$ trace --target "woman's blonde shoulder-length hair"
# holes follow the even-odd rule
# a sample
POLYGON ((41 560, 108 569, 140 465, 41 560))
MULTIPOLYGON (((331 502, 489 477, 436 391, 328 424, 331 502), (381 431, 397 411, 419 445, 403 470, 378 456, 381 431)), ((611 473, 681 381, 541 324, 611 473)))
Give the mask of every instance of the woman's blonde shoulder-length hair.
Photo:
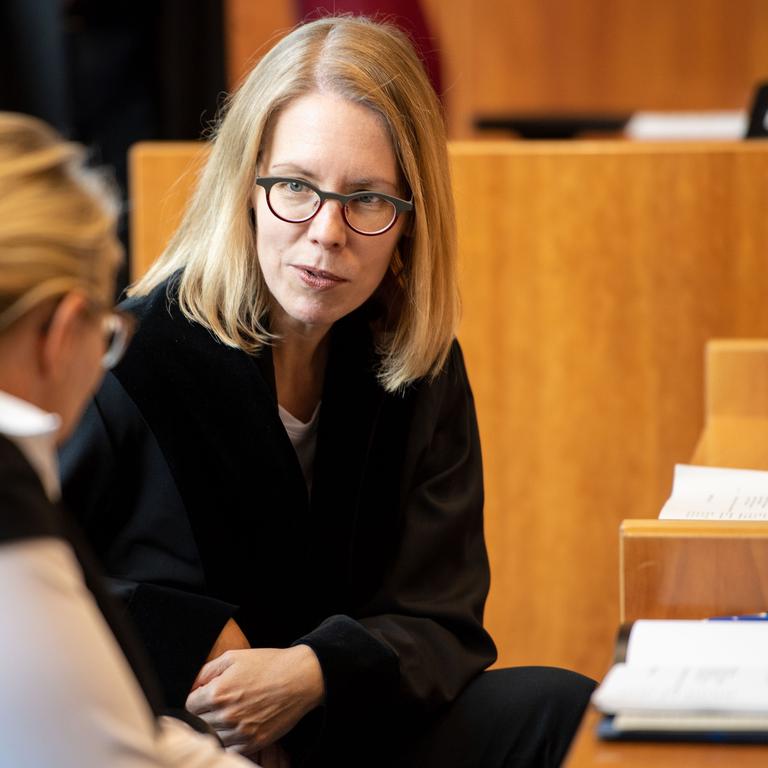
POLYGON ((132 295, 145 295, 182 267, 178 301, 186 317, 209 328, 221 342, 253 353, 273 340, 264 323, 271 298, 256 257, 256 240, 250 206, 260 150, 279 111, 295 98, 311 92, 333 93, 368 107, 380 115, 388 128, 405 186, 412 195, 414 206, 388 276, 387 321, 377 326, 377 344, 380 355, 379 380, 387 391, 396 391, 416 379, 437 375, 447 356, 457 327, 459 308, 456 268, 455 218, 442 109, 418 57, 406 35, 392 25, 356 16, 327 17, 299 26, 275 45, 258 63, 232 97, 214 137, 211 152, 181 224, 162 256, 128 292, 132 295))
POLYGON ((4 332, 29 311, 44 301, 77 291, 103 303, 112 303, 114 288, 114 272, 123 254, 116 236, 117 197, 114 193, 115 187, 102 172, 84 167, 84 151, 81 146, 66 141, 41 120, 17 113, 0 112, 0 333, 4 332))

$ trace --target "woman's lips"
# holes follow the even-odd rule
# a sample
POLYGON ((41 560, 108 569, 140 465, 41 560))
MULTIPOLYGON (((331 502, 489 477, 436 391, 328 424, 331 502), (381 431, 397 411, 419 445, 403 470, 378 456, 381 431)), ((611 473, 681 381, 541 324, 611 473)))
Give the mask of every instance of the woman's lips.
POLYGON ((303 282, 308 286, 314 289, 326 289, 334 287, 347 281, 345 279, 326 271, 302 265, 293 265, 303 282))

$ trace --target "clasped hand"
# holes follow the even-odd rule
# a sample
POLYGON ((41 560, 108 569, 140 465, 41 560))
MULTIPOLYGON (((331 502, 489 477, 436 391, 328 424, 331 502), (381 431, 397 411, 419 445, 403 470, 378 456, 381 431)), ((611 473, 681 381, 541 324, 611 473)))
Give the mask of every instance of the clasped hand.
POLYGON ((286 649, 263 649, 229 650, 205 664, 198 675, 186 702, 187 709, 205 720, 217 733, 227 749, 246 755, 254 755, 261 749, 274 743, 286 733, 307 713, 321 703, 324 695, 324 687, 321 669, 314 651, 306 645, 299 645, 286 649))

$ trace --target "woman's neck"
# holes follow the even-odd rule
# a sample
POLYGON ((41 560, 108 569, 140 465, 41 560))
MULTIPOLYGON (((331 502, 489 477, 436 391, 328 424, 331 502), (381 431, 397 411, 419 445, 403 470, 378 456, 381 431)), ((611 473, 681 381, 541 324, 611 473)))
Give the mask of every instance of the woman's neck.
POLYGON ((298 333, 287 328, 281 334, 281 339, 273 348, 273 360, 278 403, 290 413, 301 421, 306 422, 310 420, 321 397, 327 357, 329 338, 327 329, 318 333, 298 333))

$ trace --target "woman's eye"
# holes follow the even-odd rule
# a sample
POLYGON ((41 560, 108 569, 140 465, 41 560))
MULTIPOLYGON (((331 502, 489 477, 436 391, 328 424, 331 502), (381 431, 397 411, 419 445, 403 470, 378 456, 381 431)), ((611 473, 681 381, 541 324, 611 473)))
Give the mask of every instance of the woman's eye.
POLYGON ((379 205, 382 201, 380 197, 372 193, 366 193, 355 198, 360 203, 364 205, 379 205))
POLYGON ((288 187, 290 191, 298 193, 301 192, 306 191, 306 185, 299 181, 293 180, 288 182, 288 187))

